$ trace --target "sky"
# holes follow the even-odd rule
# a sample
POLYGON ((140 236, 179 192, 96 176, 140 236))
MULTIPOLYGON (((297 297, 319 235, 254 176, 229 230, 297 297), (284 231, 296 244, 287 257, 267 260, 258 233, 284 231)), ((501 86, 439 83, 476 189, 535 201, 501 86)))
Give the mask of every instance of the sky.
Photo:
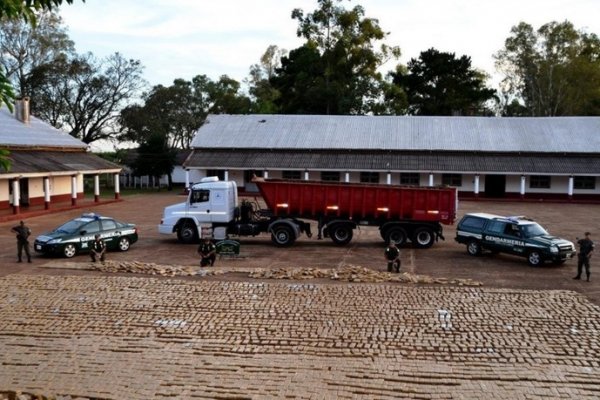
MULTIPOLYGON (((79 53, 91 52, 98 57, 104 57, 119 51, 125 58, 139 59, 144 66, 144 76, 150 85, 169 85, 177 78, 188 80, 202 73, 215 80, 224 74, 241 82, 248 76, 250 66, 257 63, 270 44, 288 50, 299 47, 304 41, 296 36, 297 21, 291 19, 292 9, 299 8, 308 14, 317 8, 318 0, 86 0, 75 0, 74 4, 61 6, 60 13, 79 53)), ((474 67, 485 71, 492 76, 491 84, 495 89, 500 79, 495 69, 493 55, 502 48, 511 28, 522 21, 529 23, 536 29, 548 22, 569 20, 579 29, 600 35, 600 0, 345 0, 340 3, 348 9, 359 4, 365 9, 365 16, 377 19, 383 30, 390 33, 384 43, 399 46, 403 52, 399 62, 405 64, 429 48, 470 56, 474 67)), ((394 69, 395 63, 383 67, 382 73, 394 69)))

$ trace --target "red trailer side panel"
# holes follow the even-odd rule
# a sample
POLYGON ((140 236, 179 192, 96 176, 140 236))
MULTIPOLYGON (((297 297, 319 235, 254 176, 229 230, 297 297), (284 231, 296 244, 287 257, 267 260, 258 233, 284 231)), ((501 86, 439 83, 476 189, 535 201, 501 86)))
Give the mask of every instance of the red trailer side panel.
POLYGON ((347 218, 355 221, 384 219, 389 220, 409 220, 439 222, 448 225, 453 223, 456 217, 457 197, 456 189, 448 187, 417 187, 355 183, 280 180, 276 179, 259 179, 255 181, 269 209, 277 216, 292 216, 316 219, 320 216, 347 218))

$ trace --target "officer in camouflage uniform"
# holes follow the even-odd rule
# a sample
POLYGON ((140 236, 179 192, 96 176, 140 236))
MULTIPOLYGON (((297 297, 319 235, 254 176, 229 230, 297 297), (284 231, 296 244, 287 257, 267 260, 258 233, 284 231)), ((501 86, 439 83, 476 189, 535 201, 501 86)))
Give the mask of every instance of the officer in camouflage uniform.
POLYGON ((387 272, 393 272, 394 270, 398 273, 400 270, 401 263, 400 256, 400 251, 394 242, 390 241, 389 245, 385 250, 385 257, 387 261, 387 272))

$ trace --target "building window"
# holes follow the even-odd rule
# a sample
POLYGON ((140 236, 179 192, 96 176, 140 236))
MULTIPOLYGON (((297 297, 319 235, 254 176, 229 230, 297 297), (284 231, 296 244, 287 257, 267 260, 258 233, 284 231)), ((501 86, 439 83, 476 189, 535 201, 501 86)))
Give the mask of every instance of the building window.
POLYGON ((592 190, 596 188, 596 177, 592 176, 575 176, 574 179, 574 189, 579 189, 592 190))
POLYGON ((301 180, 301 171, 289 170, 286 170, 282 171, 282 177, 283 179, 294 180, 301 180))
POLYGON ((365 183, 379 183, 379 178, 380 180, 379 173, 377 172, 360 172, 360 182, 365 183))
POLYGON ((551 177, 549 176, 538 176, 532 175, 534 176, 530 176, 530 181, 529 187, 533 189, 549 189, 551 186, 551 177))
POLYGON ((444 185, 458 187, 462 186, 462 175, 460 174, 442 174, 442 185, 444 185))
POLYGON ((339 182, 340 180, 340 172, 336 171, 322 171, 321 174, 321 181, 334 182, 339 182))
POLYGON ((400 184, 403 185, 412 185, 419 186, 420 184, 420 175, 417 173, 401 173, 400 176, 400 184))
POLYGON ((206 172, 206 176, 208 177, 217 176, 221 181, 225 180, 225 171, 223 170, 207 170, 206 172))

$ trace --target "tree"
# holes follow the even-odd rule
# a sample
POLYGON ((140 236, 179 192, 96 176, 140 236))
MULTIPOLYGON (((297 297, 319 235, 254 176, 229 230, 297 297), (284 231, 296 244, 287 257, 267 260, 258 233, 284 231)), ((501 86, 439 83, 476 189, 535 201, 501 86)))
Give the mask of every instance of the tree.
POLYGON ((11 20, 4 22, 0 25, 0 64, 5 69, 7 78, 12 82, 19 96, 28 96, 27 88, 33 72, 39 67, 65 57, 75 54, 74 44, 69 38, 60 16, 50 12, 44 12, 37 18, 37 24, 33 26, 21 20, 11 20))
POLYGON ((494 98, 495 91, 485 86, 485 75, 471 67, 471 58, 465 55, 457 59, 454 53, 441 52, 432 48, 421 53, 418 59, 410 59, 406 71, 397 70, 393 75, 395 84, 403 88, 407 94, 408 102, 408 113, 416 115, 485 115, 491 112, 486 108, 485 103, 494 98))
POLYGON ((381 85, 382 77, 378 70, 381 65, 390 59, 399 57, 400 51, 398 47, 390 47, 382 43, 377 50, 375 46, 387 36, 376 19, 366 18, 364 9, 359 5, 348 11, 338 4, 342 0, 318 0, 319 8, 313 12, 305 15, 301 9, 295 9, 292 13, 292 18, 298 21, 297 36, 306 38, 306 43, 281 59, 281 67, 276 69, 276 74, 271 80, 273 87, 281 93, 277 103, 282 112, 291 113, 345 114, 363 114, 371 112, 370 106, 381 97, 381 85))
MULTIPOLYGON (((74 0, 3 0, 0 4, 0 26, 10 21, 21 19, 32 26, 36 25, 37 19, 36 14, 45 11, 50 11, 64 3, 72 4, 74 0)), ((0 68, 0 105, 6 104, 12 112, 12 102, 15 96, 5 71, 0 68)))
POLYGON ((530 24, 522 22, 511 29, 511 36, 506 39, 504 48, 495 55, 497 69, 506 75, 503 81, 505 94, 519 99, 529 115, 534 116, 583 115, 600 115, 600 40, 596 34, 591 34, 575 29, 572 23, 565 21, 561 23, 551 22, 542 26, 536 32, 530 24))
POLYGON ((157 179, 164 175, 168 175, 168 190, 172 190, 173 186, 172 177, 172 173, 174 168, 176 155, 174 149, 170 148, 166 141, 166 136, 159 133, 152 133, 143 144, 142 142, 137 150, 138 155, 132 166, 134 175, 141 176, 151 176, 157 179))
MULTIPOLYGON (((32 25, 36 24, 36 11, 49 11, 63 3, 63 0, 5 0, 0 3, 0 26, 12 20, 21 18, 32 25)), ((12 103, 15 97, 11 84, 6 75, 4 68, 0 68, 0 106, 5 103, 12 112, 12 103)), ((5 151, 0 152, 0 165, 7 170, 10 168, 10 161, 5 151)), ((74 0, 64 0, 65 3, 72 4, 74 0)))
POLYGON ((130 101, 136 97, 145 83, 142 77, 143 66, 138 60, 125 59, 119 52, 99 61, 89 53, 72 59, 60 58, 36 68, 31 74, 29 90, 32 96, 32 112, 57 128, 64 129, 87 144, 102 139, 118 137, 119 129, 116 123, 120 112, 130 101))
POLYGON ((270 45, 260 59, 260 63, 250 66, 250 75, 247 81, 249 88, 249 92, 252 97, 253 102, 251 112, 263 114, 274 114, 278 112, 278 108, 275 103, 280 96, 279 91, 273 87, 271 80, 275 75, 277 70, 281 65, 281 58, 287 55, 287 51, 279 48, 274 45, 270 45))

